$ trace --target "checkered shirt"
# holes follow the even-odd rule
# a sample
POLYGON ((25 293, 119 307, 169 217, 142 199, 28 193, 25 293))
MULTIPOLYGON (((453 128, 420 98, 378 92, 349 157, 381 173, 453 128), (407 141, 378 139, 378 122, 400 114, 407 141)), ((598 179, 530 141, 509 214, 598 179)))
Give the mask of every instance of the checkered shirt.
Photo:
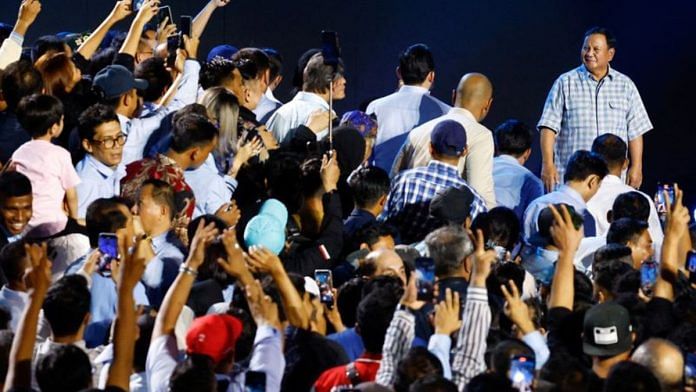
POLYGON ((482 197, 462 179, 456 166, 437 161, 431 160, 427 166, 411 169, 403 172, 394 179, 387 201, 386 210, 386 221, 398 228, 404 243, 418 242, 424 238, 427 234, 440 226, 440 222, 430 216, 429 208, 431 200, 439 192, 450 187, 467 187, 474 195, 471 210, 472 219, 479 213, 487 210, 482 197))
POLYGON ((538 128, 545 127, 555 131, 557 137, 554 149, 554 162, 562 181, 566 165, 571 155, 578 150, 590 150, 593 140, 601 134, 610 133, 617 135, 627 142, 640 136, 653 128, 635 84, 630 78, 610 67, 608 76, 599 81, 595 80, 582 64, 580 67, 563 74, 555 81, 547 98, 538 128))

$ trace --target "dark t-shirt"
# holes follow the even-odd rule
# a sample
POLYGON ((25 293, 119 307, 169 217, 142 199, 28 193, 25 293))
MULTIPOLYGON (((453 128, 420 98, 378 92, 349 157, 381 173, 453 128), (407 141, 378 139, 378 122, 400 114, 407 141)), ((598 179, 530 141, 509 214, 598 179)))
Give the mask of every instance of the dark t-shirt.
POLYGON ((298 329, 292 329, 287 338, 285 351, 286 365, 281 391, 300 392, 309 391, 317 379, 325 370, 349 363, 349 359, 343 349, 339 344, 324 337, 314 332, 298 329))

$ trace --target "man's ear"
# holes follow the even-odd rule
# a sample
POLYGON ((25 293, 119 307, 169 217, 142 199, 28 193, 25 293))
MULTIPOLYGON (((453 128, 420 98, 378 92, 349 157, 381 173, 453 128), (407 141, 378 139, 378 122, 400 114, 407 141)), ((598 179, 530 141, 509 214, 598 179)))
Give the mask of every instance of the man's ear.
POLYGON ((398 65, 395 70, 396 75, 398 79, 398 80, 402 80, 400 69, 400 68, 398 65))
POLYGON ((87 139, 82 139, 81 145, 86 152, 91 154, 93 153, 93 149, 91 145, 87 139))
POLYGON ((433 84, 435 79, 435 71, 431 71, 427 74, 426 79, 429 83, 433 84))
POLYGON ((532 148, 530 146, 530 148, 526 150, 523 154, 523 160, 526 162, 529 158, 530 157, 532 152, 532 148))
POLYGON ((624 162, 622 166, 622 171, 624 171, 628 169, 630 163, 630 159, 626 158, 624 161, 624 162))
POLYGON ((388 194, 383 194, 378 200, 378 206, 379 204, 382 208, 385 205, 388 197, 388 194))
POLYGON ((615 48, 611 48, 608 50, 609 56, 609 57, 608 61, 610 62, 612 61, 615 54, 615 48))
POLYGON ((359 245, 359 249, 361 250, 365 249, 363 250, 368 250, 369 252, 370 248, 369 250, 369 245, 366 243, 362 243, 359 245))

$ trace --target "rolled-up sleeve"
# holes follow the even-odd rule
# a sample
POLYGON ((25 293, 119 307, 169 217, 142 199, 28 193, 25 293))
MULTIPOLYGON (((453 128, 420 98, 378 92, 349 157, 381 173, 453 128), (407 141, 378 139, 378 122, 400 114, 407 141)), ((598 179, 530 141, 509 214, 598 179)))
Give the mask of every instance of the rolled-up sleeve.
POLYGON ((0 47, 0 70, 4 70, 8 65, 21 59, 22 48, 24 37, 16 33, 12 32, 10 36, 6 39, 5 39, 0 47))

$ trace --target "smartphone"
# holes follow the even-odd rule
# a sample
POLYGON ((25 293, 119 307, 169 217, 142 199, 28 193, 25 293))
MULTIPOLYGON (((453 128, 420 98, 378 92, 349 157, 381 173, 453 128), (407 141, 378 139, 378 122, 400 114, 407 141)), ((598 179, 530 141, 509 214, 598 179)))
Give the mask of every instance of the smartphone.
POLYGON ((132 8, 133 12, 138 12, 142 7, 146 0, 132 0, 132 8))
POLYGON ((418 293, 418 299, 424 301, 430 302, 433 298, 434 293, 435 273, 435 268, 434 259, 427 257, 419 257, 415 259, 416 278, 418 282, 416 282, 418 293))
POLYGON ((687 254, 686 264, 686 268, 689 273, 689 282, 692 284, 696 284, 696 251, 689 251, 687 254))
POLYGON ((339 65, 340 57, 340 49, 337 32, 332 31, 321 31, 322 51, 322 55, 324 62, 324 64, 335 68, 339 65))
POLYGON ((316 282, 319 287, 320 293, 320 302, 326 304, 331 308, 333 305, 334 299, 333 290, 332 274, 331 270, 325 269, 319 269, 314 271, 314 278, 316 282))
POLYGON ((510 363, 509 377, 512 382, 514 387, 521 391, 531 391, 535 373, 535 358, 523 355, 512 355, 510 363))
POLYGON ((643 262, 640 269, 641 277, 641 286, 645 294, 649 295, 651 293, 654 286, 656 282, 658 272, 656 263, 648 260, 643 262))
POLYGON ((166 17, 168 21, 168 25, 174 23, 171 8, 170 6, 162 6, 161 8, 160 6, 157 15, 155 16, 151 22, 152 23, 159 27, 159 25, 163 22, 166 17))
POLYGON ((248 370, 245 374, 245 385, 244 392, 266 392, 266 372, 248 370))
POLYGON ((692 387, 696 387, 696 353, 686 353, 684 375, 685 386, 692 387))
POLYGON ((674 189, 672 185, 658 183, 657 190, 655 196, 655 204, 657 212, 662 215, 666 214, 667 210, 667 202, 665 199, 665 192, 667 193, 667 197, 669 197, 670 205, 674 203, 675 194, 674 193, 674 189))
POLYGON ((185 15, 181 15, 179 23, 179 39, 178 48, 184 49, 184 42, 183 35, 190 37, 191 35, 191 28, 192 20, 191 16, 185 15))
POLYGON ((112 261, 118 259, 118 239, 115 233, 100 233, 98 239, 98 249, 102 256, 101 257, 98 263, 98 273, 105 277, 111 277, 111 265, 112 261))

